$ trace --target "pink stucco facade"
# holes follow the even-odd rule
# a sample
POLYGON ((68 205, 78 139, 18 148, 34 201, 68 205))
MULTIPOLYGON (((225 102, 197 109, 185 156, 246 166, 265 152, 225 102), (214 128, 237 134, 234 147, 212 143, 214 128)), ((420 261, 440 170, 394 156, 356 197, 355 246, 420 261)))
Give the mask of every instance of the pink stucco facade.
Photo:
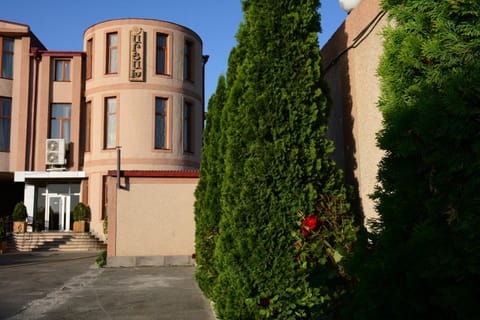
POLYGON ((200 163, 204 112, 204 66, 206 62, 201 38, 194 31, 176 24, 152 19, 117 19, 99 23, 87 28, 84 34, 84 52, 48 51, 26 25, 0 20, 0 40, 1 56, 8 68, 0 79, 0 97, 4 113, 1 120, 4 128, 0 153, 0 186, 4 195, 14 186, 22 185, 23 190, 12 193, 12 203, 5 204, 5 210, 12 206, 14 201, 24 201, 29 215, 29 231, 57 230, 70 232, 72 222, 71 213, 75 204, 82 201, 91 208, 90 231, 99 238, 107 240, 110 258, 134 257, 171 256, 190 264, 194 243, 193 192, 197 182, 200 163), (104 221, 107 216, 116 223, 109 223, 108 228, 111 232, 104 234, 104 221), (122 182, 117 184, 117 170, 122 182), (55 151, 55 158, 50 158, 51 151, 55 151), (172 178, 165 172, 174 172, 172 178))
POLYGON ((331 91, 332 101, 331 115, 329 125, 329 137, 335 141, 336 149, 333 155, 338 164, 344 171, 347 182, 353 185, 358 193, 358 201, 357 206, 364 215, 365 220, 376 217, 375 204, 368 196, 374 192, 378 165, 384 153, 376 145, 376 135, 382 125, 382 116, 377 107, 377 103, 380 93, 379 79, 376 72, 380 57, 383 51, 381 31, 388 23, 385 13, 380 10, 380 0, 363 0, 347 17, 345 21, 339 28, 322 49, 323 63, 325 70, 325 76, 331 91))

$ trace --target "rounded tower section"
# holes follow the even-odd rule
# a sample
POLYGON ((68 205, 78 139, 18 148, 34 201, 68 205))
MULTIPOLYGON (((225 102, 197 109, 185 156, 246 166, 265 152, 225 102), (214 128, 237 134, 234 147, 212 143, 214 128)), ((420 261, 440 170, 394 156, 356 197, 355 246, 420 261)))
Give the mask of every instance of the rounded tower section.
POLYGON ((84 34, 84 48, 86 52, 85 115, 85 146, 84 169, 92 178, 96 173, 101 174, 116 168, 117 160, 117 147, 121 149, 121 170, 158 171, 169 170, 193 170, 199 168, 200 163, 203 121, 203 111, 204 61, 202 53, 202 41, 196 33, 185 27, 169 22, 146 19, 119 19, 102 22, 89 27, 84 34))

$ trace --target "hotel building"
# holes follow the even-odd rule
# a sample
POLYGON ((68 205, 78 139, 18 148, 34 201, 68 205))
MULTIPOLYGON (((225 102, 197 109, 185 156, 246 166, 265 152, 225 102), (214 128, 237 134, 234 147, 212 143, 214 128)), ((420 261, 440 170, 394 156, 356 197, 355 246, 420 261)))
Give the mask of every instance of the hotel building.
MULTIPOLYGON (((202 54, 202 41, 196 33, 185 27, 164 21, 141 19, 118 19, 99 23, 88 28, 84 34, 84 52, 48 51, 26 25, 0 20, 0 191, 2 198, 0 205, 3 215, 10 213, 16 201, 24 201, 28 210, 30 231, 57 230, 72 231, 72 210, 78 202, 87 203, 91 210, 90 231, 100 239, 108 239, 108 264, 113 265, 190 264, 195 232, 193 206, 200 162, 204 108, 204 69, 207 57, 202 54), (104 232, 104 221, 108 216, 108 232, 104 232)), ((383 49, 381 31, 388 21, 377 0, 363 0, 350 14, 322 49, 324 73, 331 91, 332 103, 328 136, 335 141, 336 148, 333 157, 345 173, 346 182, 354 185, 358 196, 357 207, 366 219, 376 217, 375 206, 369 196, 374 190, 378 165, 383 155, 376 145, 376 133, 381 129, 382 117, 376 106, 381 87, 375 72, 383 49)))
POLYGON ((26 25, 0 20, 0 192, 9 198, 1 204, 1 210, 11 210, 15 202, 23 201, 28 209, 29 232, 53 231, 72 231, 72 210, 79 201, 88 204, 91 210, 90 231, 100 239, 108 239, 109 264, 159 263, 189 263, 194 249, 193 193, 197 183, 201 152, 204 106, 204 66, 207 58, 202 53, 202 41, 196 33, 186 27, 163 21, 144 19, 121 19, 102 22, 89 27, 84 34, 84 52, 49 51, 26 25), (104 232, 104 221, 108 216, 108 232, 104 232))

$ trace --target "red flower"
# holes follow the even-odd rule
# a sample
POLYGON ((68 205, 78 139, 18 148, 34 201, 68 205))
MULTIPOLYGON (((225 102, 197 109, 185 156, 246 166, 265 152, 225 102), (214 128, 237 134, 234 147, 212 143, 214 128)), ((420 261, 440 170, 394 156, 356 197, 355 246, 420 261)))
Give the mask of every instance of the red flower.
POLYGON ((267 298, 261 298, 260 301, 260 306, 265 308, 266 307, 269 305, 269 299, 267 298))
POLYGON ((196 254, 194 253, 193 252, 191 258, 194 259, 196 258, 196 254))
POLYGON ((296 242, 295 244, 295 248, 296 247, 299 249, 303 248, 302 247, 302 243, 300 242, 296 242))
POLYGON ((310 217, 306 217, 302 222, 302 231, 301 229, 302 234, 306 237, 309 237, 311 232, 316 230, 317 224, 317 216, 308 216, 310 217))

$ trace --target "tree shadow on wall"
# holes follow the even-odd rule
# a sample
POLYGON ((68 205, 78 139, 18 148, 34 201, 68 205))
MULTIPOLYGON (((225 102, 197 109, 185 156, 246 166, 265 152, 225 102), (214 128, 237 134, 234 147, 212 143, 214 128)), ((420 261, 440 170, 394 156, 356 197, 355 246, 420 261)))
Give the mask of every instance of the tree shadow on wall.
POLYGON ((336 32, 325 45, 322 49, 324 77, 328 84, 330 92, 331 101, 328 133, 328 137, 334 141, 335 147, 332 157, 335 161, 338 167, 343 170, 345 182, 353 188, 352 203, 356 216, 356 221, 358 225, 363 225, 365 216, 359 193, 359 182, 355 174, 357 167, 357 162, 356 158, 357 154, 355 137, 354 132, 355 112, 352 101, 348 60, 348 37, 345 31, 345 24, 342 24, 336 32))

